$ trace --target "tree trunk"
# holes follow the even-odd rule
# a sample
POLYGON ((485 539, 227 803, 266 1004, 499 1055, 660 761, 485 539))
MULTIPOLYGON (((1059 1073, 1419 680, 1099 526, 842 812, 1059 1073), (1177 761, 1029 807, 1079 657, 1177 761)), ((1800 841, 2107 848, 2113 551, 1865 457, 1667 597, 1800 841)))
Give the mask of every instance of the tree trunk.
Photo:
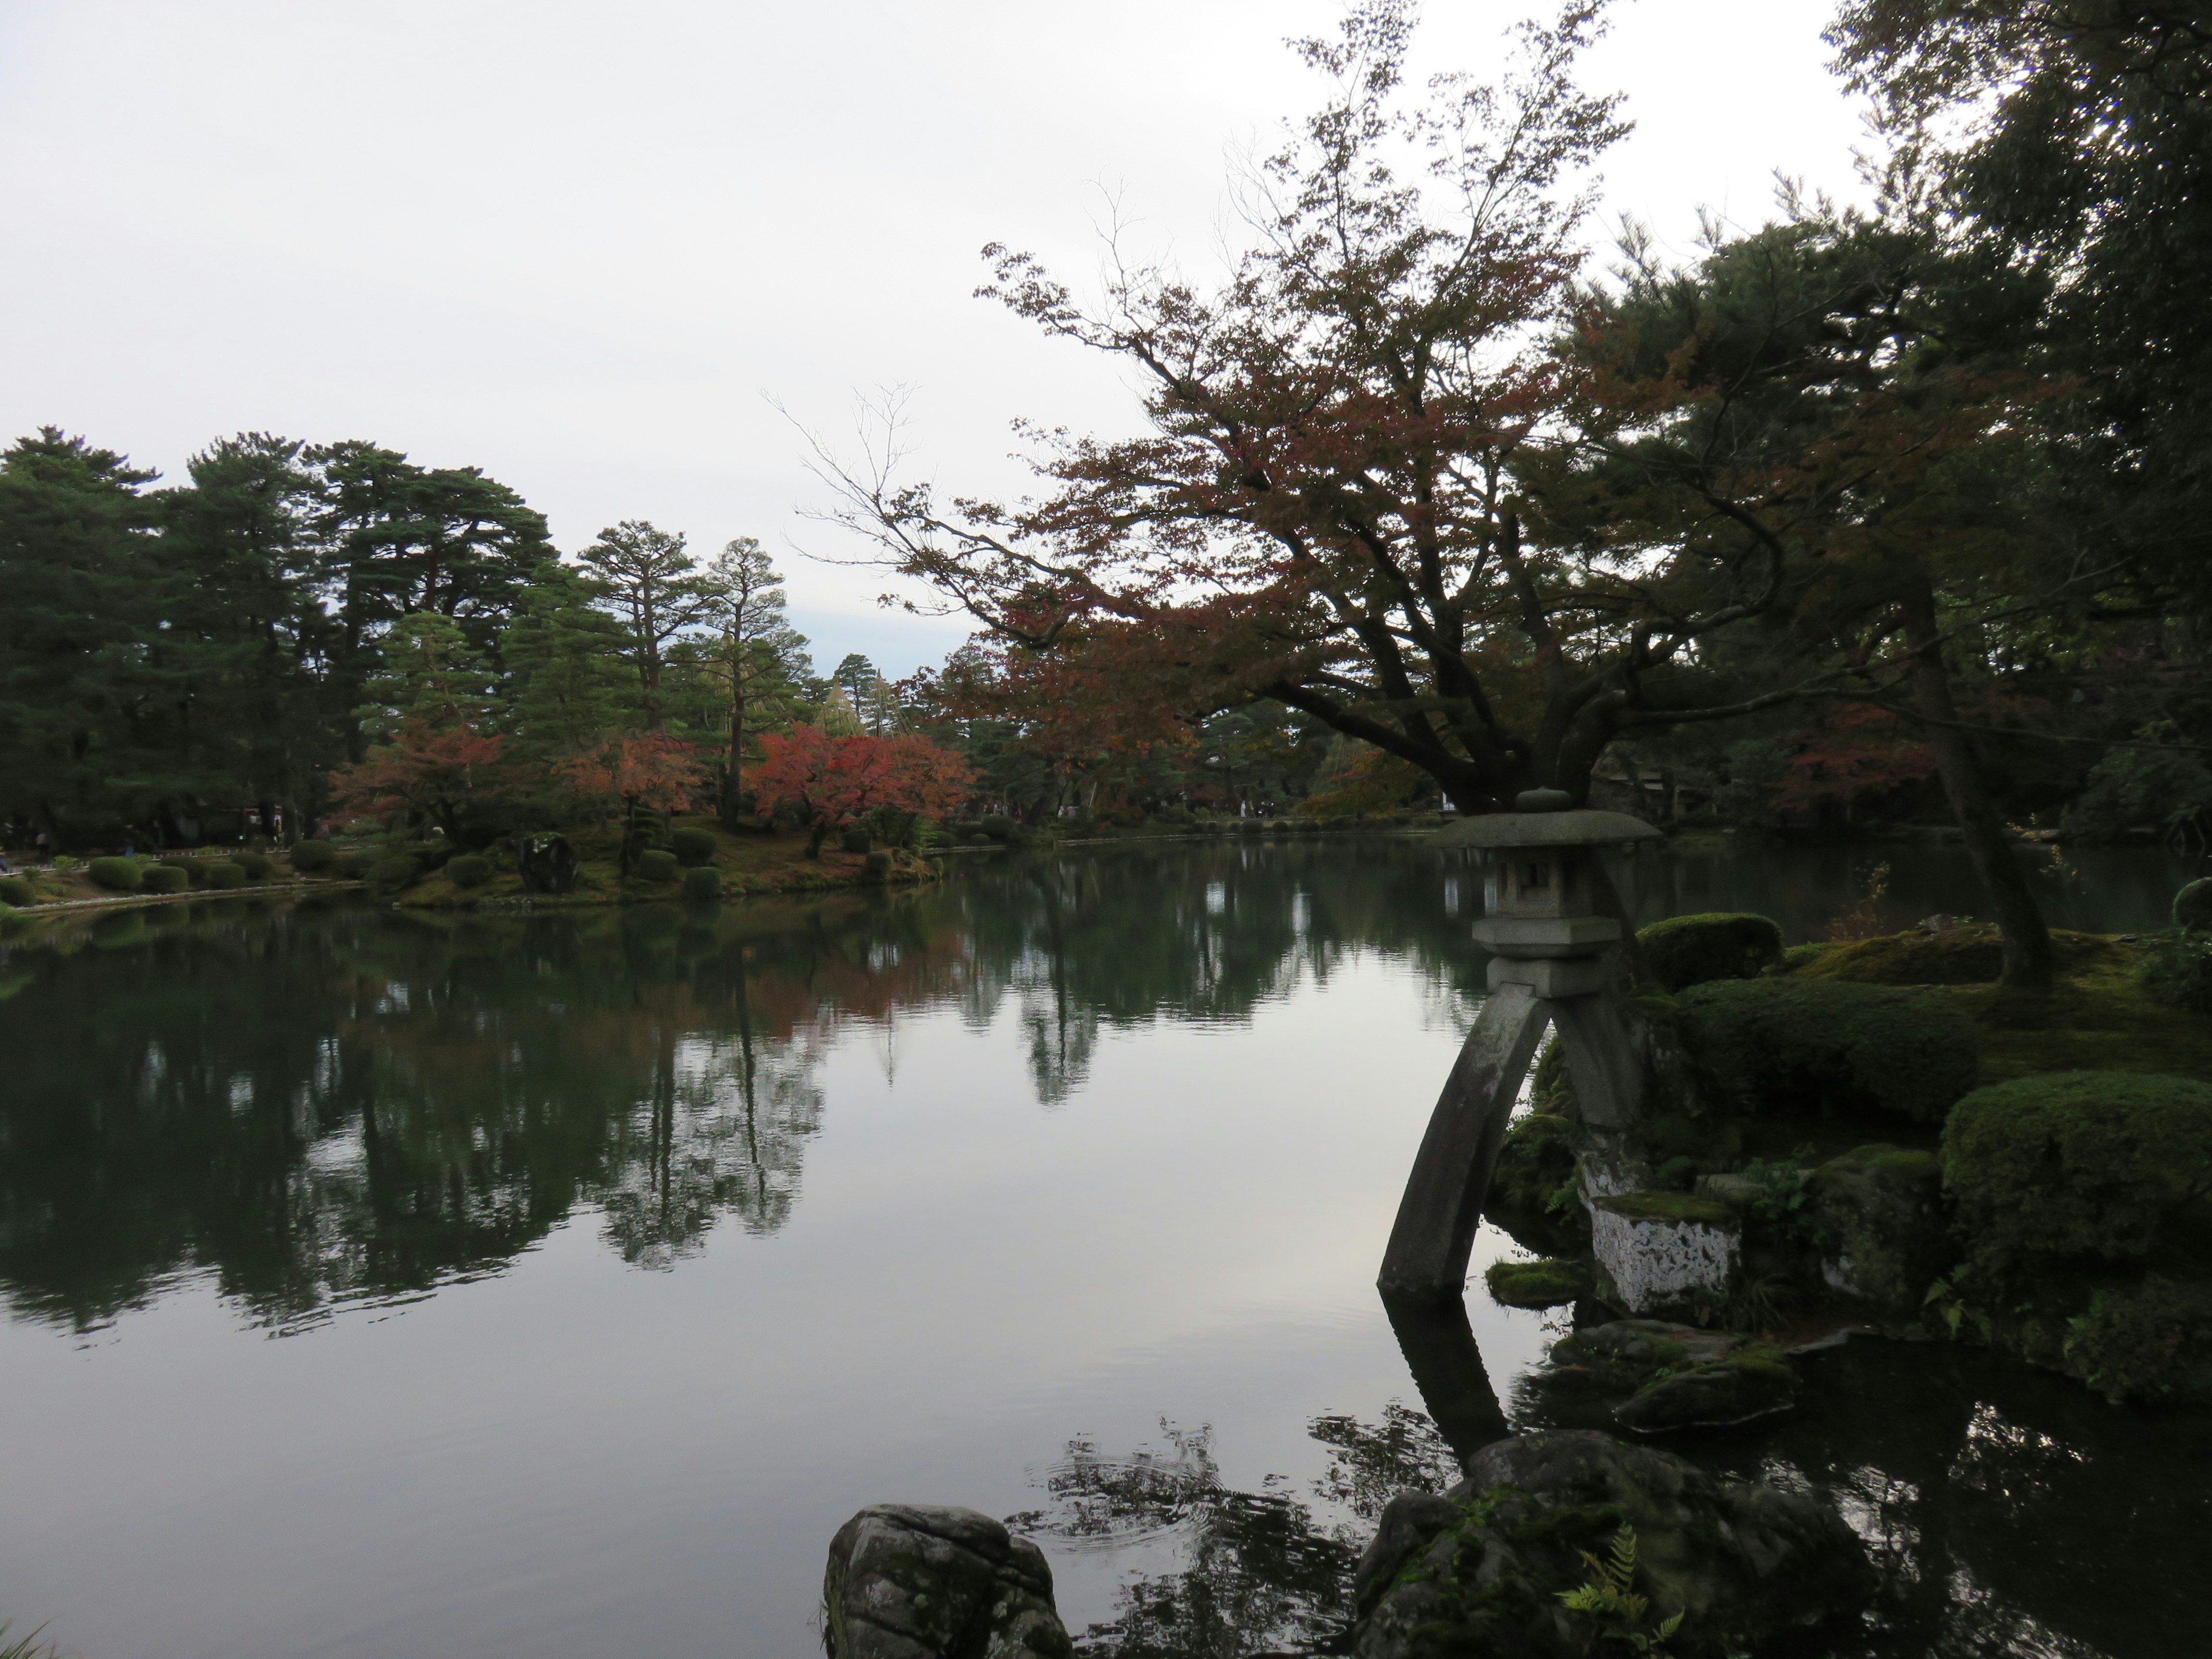
POLYGON ((744 698, 738 680, 738 665, 732 663, 732 701, 727 759, 725 769, 724 791, 721 805, 721 821, 726 830, 735 831, 739 826, 742 752, 744 698))
POLYGON ((1975 869, 1990 901, 2002 936, 2002 983, 2021 990, 2048 991, 2055 969, 2050 934, 1986 787, 1969 734, 1960 726, 1944 660, 1932 589, 1924 573, 1914 572, 1903 603, 1905 636, 1911 653, 1911 688, 1945 791, 1975 869))

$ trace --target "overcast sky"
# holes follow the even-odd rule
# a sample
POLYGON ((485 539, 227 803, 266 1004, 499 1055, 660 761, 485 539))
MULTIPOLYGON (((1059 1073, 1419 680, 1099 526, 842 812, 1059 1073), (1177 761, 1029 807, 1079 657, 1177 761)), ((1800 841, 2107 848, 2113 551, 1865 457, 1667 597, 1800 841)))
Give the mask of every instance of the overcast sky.
MULTIPOLYGON (((1321 92, 1280 42, 1332 26, 1335 0, 822 0, 799 6, 738 0, 0 0, 0 426, 9 436, 54 422, 171 473, 214 435, 253 428, 316 441, 365 437, 433 465, 478 465, 548 514, 558 544, 572 551, 618 518, 647 518, 705 551, 745 533, 775 549, 820 665, 860 649, 895 676, 942 656, 965 629, 878 608, 882 575, 800 557, 853 552, 801 510, 823 502, 797 434, 769 400, 834 438, 850 430, 855 394, 910 386, 916 470, 955 489, 1006 489, 1011 418, 1126 430, 1130 389, 1109 367, 972 297, 987 240, 1034 249, 1083 286, 1097 268, 1096 224, 1110 192, 1141 241, 1200 276, 1218 268, 1231 157, 1273 141, 1321 92)), ((1686 252, 1701 206, 1753 224, 1770 212, 1776 169, 1850 198, 1863 117, 1825 69, 1827 0, 1622 0, 1612 37, 1585 64, 1586 86, 1626 91, 1637 131, 1606 164, 1606 232, 1626 211, 1686 252)), ((1414 69, 1489 70, 1520 0, 1429 0, 1414 69)))

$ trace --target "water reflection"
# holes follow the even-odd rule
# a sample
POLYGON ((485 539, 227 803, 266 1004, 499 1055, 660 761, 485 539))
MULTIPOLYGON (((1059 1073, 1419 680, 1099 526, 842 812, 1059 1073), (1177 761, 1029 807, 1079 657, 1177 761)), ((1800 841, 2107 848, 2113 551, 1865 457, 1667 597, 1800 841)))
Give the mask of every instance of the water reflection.
POLYGON ((0 1110, 0 1285, 17 1312, 85 1329, 145 1302, 179 1273, 205 1270, 258 1322, 297 1330, 350 1301, 426 1293, 441 1283, 495 1271, 580 1207, 599 1209, 610 1245, 636 1266, 663 1268, 694 1252, 725 1216, 757 1234, 781 1227, 798 1201, 805 1154, 826 1109, 817 1070, 836 1032, 950 1005, 980 1026, 1016 1005, 1038 1101, 1054 1106, 1081 1087, 1103 1030, 1152 1022, 1238 1022, 1304 975, 1323 981, 1348 951, 1380 948, 1423 962, 1447 1000, 1478 982, 1479 958, 1435 905, 1436 854, 1382 844, 1350 865, 1320 850, 1231 848, 1016 865, 941 890, 723 907, 427 917, 337 902, 283 909, 251 902, 118 912, 6 947, 0 1052, 14 1057, 0 1110))

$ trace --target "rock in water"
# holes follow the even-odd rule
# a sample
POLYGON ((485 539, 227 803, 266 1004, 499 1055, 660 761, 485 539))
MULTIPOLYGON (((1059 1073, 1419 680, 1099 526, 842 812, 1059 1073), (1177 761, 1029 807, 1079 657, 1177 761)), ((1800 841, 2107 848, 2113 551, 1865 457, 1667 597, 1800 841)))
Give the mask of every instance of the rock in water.
POLYGON ((1582 1659, 1600 1636, 1591 1616, 1566 1608, 1559 1596, 1591 1581, 1583 1551, 1604 1558, 1625 1526, 1635 1532, 1638 1593, 1651 1598, 1650 1622, 1683 1615, 1669 1650, 1686 1654, 1748 1650, 1790 1626, 1813 1625, 1860 1605, 1870 1576, 1862 1545, 1836 1512, 1813 1498, 1758 1484, 1717 1480, 1675 1455, 1585 1430, 1526 1434, 1486 1446, 1468 1462, 1468 1479, 1443 1497, 1407 1493, 1392 1501, 1356 1573, 1353 1655, 1364 1659, 1582 1659))
POLYGON ((827 1650, 832 1659, 1067 1659, 1073 1649, 1054 1607, 1051 1571, 1035 1543, 1012 1535, 997 1521, 965 1507, 882 1504, 862 1510, 841 1527, 831 1545, 824 1583, 827 1650))

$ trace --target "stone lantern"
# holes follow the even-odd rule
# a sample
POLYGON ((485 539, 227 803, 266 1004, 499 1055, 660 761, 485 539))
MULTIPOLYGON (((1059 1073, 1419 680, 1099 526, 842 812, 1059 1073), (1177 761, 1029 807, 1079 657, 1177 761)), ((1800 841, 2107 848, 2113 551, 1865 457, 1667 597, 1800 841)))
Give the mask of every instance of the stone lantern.
POLYGON ((1438 1099, 1404 1194, 1378 1280, 1385 1291, 1456 1297, 1462 1287, 1500 1144, 1537 1046, 1548 1025, 1559 1030, 1583 1121, 1600 1129, 1622 1129, 1635 1121, 1643 1071, 1610 951, 1624 937, 1620 921, 1598 911, 1598 850, 1661 839, 1656 828, 1625 814, 1574 808, 1565 792, 1540 788, 1521 793, 1514 812, 1466 817, 1439 833, 1439 844, 1477 849, 1486 857, 1486 915, 1474 927, 1474 939, 1491 951, 1487 999, 1438 1099))

